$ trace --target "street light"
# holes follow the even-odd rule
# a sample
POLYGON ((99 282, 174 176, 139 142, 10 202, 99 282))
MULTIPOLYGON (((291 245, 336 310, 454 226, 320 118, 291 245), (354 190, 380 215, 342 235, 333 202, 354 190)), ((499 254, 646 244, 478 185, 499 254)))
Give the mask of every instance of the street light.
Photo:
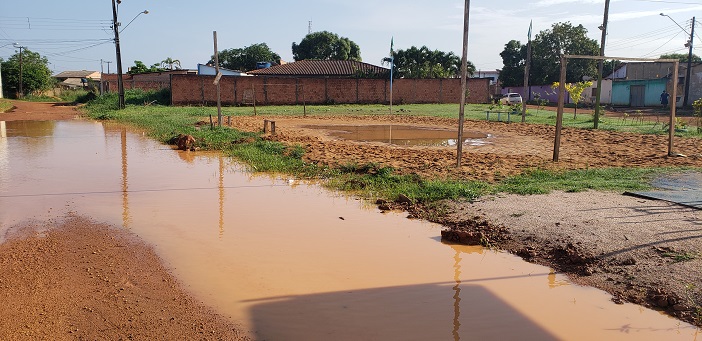
POLYGON ((19 56, 20 58, 19 63, 20 67, 19 74, 19 91, 18 98, 22 98, 23 96, 23 83, 22 79, 23 69, 23 56, 22 49, 26 49, 27 48, 16 43, 13 43, 13 46, 20 49, 19 56))
MULTIPOLYGON (((118 83, 119 101, 118 105, 119 109, 123 109, 125 106, 125 99, 122 72, 121 55, 119 37, 120 30, 119 29, 119 23, 117 17, 117 4, 121 4, 121 0, 112 0, 113 17, 113 21, 112 26, 114 31, 115 39, 116 57, 117 63, 118 83)), ((146 14, 149 12, 145 10, 146 11, 141 12, 130 21, 127 25, 128 26, 141 14, 146 14)))
MULTIPOLYGON (((688 106, 689 92, 691 73, 691 69, 692 57, 694 34, 695 18, 693 15, 692 20, 691 31, 689 34, 690 38, 688 42, 684 46, 689 48, 686 75, 685 80, 684 93, 683 108, 686 108, 688 106)), ((671 17, 663 13, 660 13, 661 16, 667 17, 672 21, 679 27, 687 34, 689 33, 671 17)), ((677 80, 675 80, 673 86, 677 86, 677 80)), ((676 98, 674 103, 678 101, 676 98)))
POLYGON ((139 15, 144 14, 148 14, 149 12, 148 10, 144 10, 136 15, 125 27, 120 30, 120 33, 124 31, 139 15))

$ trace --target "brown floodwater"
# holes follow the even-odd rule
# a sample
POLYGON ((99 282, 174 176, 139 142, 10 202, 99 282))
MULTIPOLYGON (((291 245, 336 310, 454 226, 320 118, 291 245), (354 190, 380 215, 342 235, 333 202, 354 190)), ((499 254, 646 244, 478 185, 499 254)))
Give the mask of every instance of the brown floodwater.
POLYGON ((0 124, 0 237, 13 226, 31 220, 52 220, 71 212, 126 228, 150 243, 190 292, 239 324, 258 339, 275 340, 602 340, 696 340, 697 328, 637 305, 612 303, 609 295, 596 289, 574 285, 566 277, 503 252, 440 243, 440 226, 406 218, 404 214, 381 214, 373 205, 296 180, 266 175, 252 175, 226 157, 215 154, 176 151, 116 125, 85 121, 9 122, 0 124))
MULTIPOLYGON (((304 128, 327 130, 330 135, 348 140, 370 142, 382 142, 396 145, 413 146, 455 146, 458 139, 458 132, 455 130, 419 126, 399 125, 308 125, 304 128)), ((464 131, 463 140, 464 144, 480 146, 488 143, 489 134, 472 131, 464 131)))

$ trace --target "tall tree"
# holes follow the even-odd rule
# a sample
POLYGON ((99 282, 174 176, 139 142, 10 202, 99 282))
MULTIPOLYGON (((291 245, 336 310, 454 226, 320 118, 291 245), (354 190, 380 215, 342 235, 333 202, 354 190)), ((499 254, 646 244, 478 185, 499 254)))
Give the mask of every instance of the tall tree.
MULTIPOLYGON (((664 54, 659 57, 661 59, 677 59, 681 62, 687 62, 688 60, 688 53, 680 54, 682 53, 672 53, 670 54, 664 54)), ((692 62, 695 63, 702 63, 702 58, 695 54, 692 54, 692 62)))
POLYGON ((503 86, 512 87, 523 86, 524 72, 526 57, 526 45, 522 45, 518 40, 511 40, 506 44, 504 49, 500 54, 503 61, 503 66, 500 72, 499 79, 503 86))
MULTIPOLYGON (((451 52, 445 52, 437 50, 431 50, 425 46, 419 48, 413 46, 405 50, 399 50, 394 53, 394 77, 399 78, 454 78, 460 76, 461 61, 460 57, 451 52)), ((468 73, 472 75, 476 68, 471 62, 468 62, 468 73)), ((383 62, 388 63, 390 59, 384 57, 383 62)))
POLYGON ((181 69, 181 64, 179 60, 170 58, 171 57, 167 57, 165 60, 161 61, 161 68, 170 70, 174 70, 174 66, 177 70, 181 69))
MULTIPOLYGON (((270 62, 274 64, 280 64, 281 57, 270 49, 266 43, 258 43, 242 48, 226 49, 219 52, 218 60, 221 67, 233 70, 246 71, 255 70, 257 62, 270 62)), ((207 64, 214 65, 214 56, 213 55, 207 64)))
MULTIPOLYGON (((48 66, 49 63, 47 58, 42 56, 23 47, 22 54, 22 85, 23 95, 34 93, 49 89, 54 84, 54 80, 51 75, 51 71, 48 66)), ((19 90, 20 56, 18 52, 11 56, 6 61, 2 61, 1 69, 2 73, 3 90, 10 94, 16 94, 19 90)))
MULTIPOLYGON (((597 56, 599 52, 599 46, 596 40, 587 37, 587 31, 582 25, 574 26, 569 22, 553 24, 551 28, 538 33, 533 41, 533 50, 531 72, 531 84, 550 84, 559 80, 560 68, 559 56, 563 54, 574 55, 588 55, 597 56)), ((583 80, 583 76, 595 76, 597 72, 597 64, 595 60, 579 59, 569 59, 567 67, 567 82, 571 83, 583 80)))
POLYGON ((360 48, 356 43, 345 37, 339 37, 337 34, 325 31, 315 32, 309 34, 303 38, 300 44, 293 42, 292 47, 293 59, 297 61, 308 59, 325 60, 349 60, 362 61, 360 48))

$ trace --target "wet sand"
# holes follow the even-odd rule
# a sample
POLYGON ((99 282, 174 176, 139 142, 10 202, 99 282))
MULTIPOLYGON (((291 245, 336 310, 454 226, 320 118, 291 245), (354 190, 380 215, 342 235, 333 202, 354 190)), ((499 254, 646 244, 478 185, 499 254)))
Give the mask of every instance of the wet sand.
POLYGON ((81 340, 86 339, 135 340, 248 340, 232 323, 191 297, 169 272, 151 248, 127 231, 96 223, 80 217, 69 217, 65 220, 11 228, 0 246, 0 301, 4 307, 0 311, 0 340, 81 340))

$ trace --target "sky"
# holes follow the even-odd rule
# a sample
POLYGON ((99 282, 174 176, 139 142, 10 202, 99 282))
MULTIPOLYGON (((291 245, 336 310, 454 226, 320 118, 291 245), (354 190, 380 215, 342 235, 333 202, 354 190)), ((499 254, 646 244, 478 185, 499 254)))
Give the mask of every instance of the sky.
MULTIPOLYGON (((251 1, 213 0, 191 1, 180 0, 156 1, 122 0, 117 18, 121 25, 120 43, 124 72, 138 60, 149 66, 170 58, 180 61, 182 68, 196 69, 198 63, 206 63, 213 54, 213 31, 217 32, 219 50, 244 47, 264 42, 285 61, 293 61, 291 47, 293 42, 299 43, 309 31, 329 31, 350 39, 360 45, 363 62, 380 65, 383 58, 389 55, 391 37, 394 41, 394 50, 425 46, 431 49, 462 55, 464 1, 448 0, 347 0, 251 1)), ((54 73, 70 70, 116 71, 114 37, 111 27, 112 7, 110 0, 28 0, 18 1, 0 0, 0 58, 6 59, 17 52, 16 44, 47 57, 54 73)), ((493 71, 502 67, 500 53, 511 39, 526 43, 530 22, 533 22, 533 36, 559 22, 569 21, 574 25, 583 24, 591 38, 600 42, 605 0, 472 0, 469 9, 468 59, 481 71, 493 71)), ((689 38, 692 16, 702 20, 702 0, 611 0, 605 56, 655 58, 664 53, 687 53, 686 42, 689 38)), ((694 53, 702 56, 702 23, 696 23, 694 53)))

